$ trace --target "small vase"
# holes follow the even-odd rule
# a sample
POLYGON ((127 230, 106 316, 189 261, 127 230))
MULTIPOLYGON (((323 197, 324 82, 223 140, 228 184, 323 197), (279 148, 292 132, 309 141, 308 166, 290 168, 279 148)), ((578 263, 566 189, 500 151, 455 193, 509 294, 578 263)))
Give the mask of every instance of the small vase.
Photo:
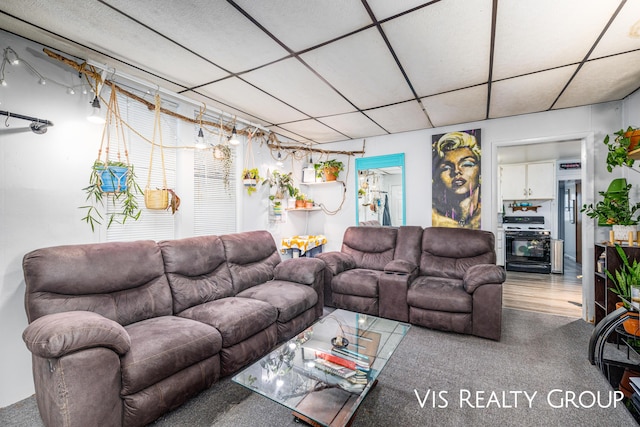
POLYGON ((305 202, 304 207, 304 208, 308 209, 312 209, 314 205, 313 202, 305 202))
POLYGON ((305 202, 302 200, 296 200, 295 204, 295 208, 297 209, 304 208, 305 206, 305 202))

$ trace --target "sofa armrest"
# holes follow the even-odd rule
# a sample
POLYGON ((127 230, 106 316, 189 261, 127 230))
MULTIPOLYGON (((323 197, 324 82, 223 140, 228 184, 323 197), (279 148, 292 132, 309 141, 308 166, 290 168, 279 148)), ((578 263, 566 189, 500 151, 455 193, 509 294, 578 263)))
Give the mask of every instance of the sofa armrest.
POLYGON ((334 276, 348 270, 352 269, 356 267, 355 261, 351 255, 342 252, 334 251, 332 252, 327 252, 318 254, 317 257, 318 258, 325 262, 326 266, 331 271, 334 276))
POLYGON ((479 265, 474 265, 468 268, 463 277, 464 287, 469 294, 473 293, 478 287, 487 284, 502 284, 506 279, 506 274, 503 267, 492 264, 477 264, 479 265))
POLYGON ((418 267, 416 264, 410 261, 399 259, 390 262, 386 264, 384 268, 384 272, 387 273, 404 274, 411 275, 415 273, 418 267))
POLYGON ((284 260, 275 267, 274 274, 274 278, 277 280, 284 280, 312 286, 316 280, 316 276, 325 268, 325 264, 321 259, 305 257, 284 260))
POLYGON ((121 325, 96 313, 87 311, 71 311, 42 316, 30 324, 23 333, 23 339, 27 347, 33 354, 43 358, 57 358, 76 351, 96 347, 105 347, 113 350, 119 355, 123 355, 129 351, 131 343, 129 335, 121 325))

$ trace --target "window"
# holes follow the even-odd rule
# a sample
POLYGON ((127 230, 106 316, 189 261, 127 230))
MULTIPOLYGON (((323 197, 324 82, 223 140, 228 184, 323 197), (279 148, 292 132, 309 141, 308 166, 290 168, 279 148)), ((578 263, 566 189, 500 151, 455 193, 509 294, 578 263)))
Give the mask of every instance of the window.
MULTIPOLYGON (((212 148, 205 150, 195 150, 194 158, 194 235, 219 235, 232 233, 237 231, 237 217, 236 188, 237 182, 236 163, 237 147, 226 144, 226 137, 211 133, 204 130, 205 140, 212 148), (219 150, 215 150, 215 146, 223 146, 229 149, 231 156, 227 161, 219 150)), ((194 139, 200 127, 196 126, 194 132, 194 139)), ((212 121, 217 119, 203 117, 203 120, 212 121)))
MULTIPOLYGON (((141 103, 118 93, 118 100, 121 117, 131 128, 125 126, 124 131, 129 153, 129 161, 133 164, 137 182, 143 191, 149 180, 149 170, 152 145, 137 134, 151 141, 155 122, 155 112, 141 103)), ((114 224, 107 231, 107 241, 127 241, 147 239, 156 240, 171 239, 175 238, 174 227, 174 218, 170 210, 151 210, 144 208, 144 195, 139 195, 137 199, 142 210, 139 220, 135 221, 127 220, 124 225, 114 224)), ((177 133, 177 119, 162 113, 161 120, 162 138, 167 185, 171 189, 175 189, 176 163, 176 149, 167 147, 176 147, 177 133)), ((150 188, 162 188, 163 180, 161 154, 158 145, 154 150, 150 188)), ((163 108, 176 110, 177 105, 163 100, 163 108)), ((110 200, 107 206, 107 216, 110 212, 118 209, 110 200)), ((156 144, 160 142, 157 136, 156 144)))

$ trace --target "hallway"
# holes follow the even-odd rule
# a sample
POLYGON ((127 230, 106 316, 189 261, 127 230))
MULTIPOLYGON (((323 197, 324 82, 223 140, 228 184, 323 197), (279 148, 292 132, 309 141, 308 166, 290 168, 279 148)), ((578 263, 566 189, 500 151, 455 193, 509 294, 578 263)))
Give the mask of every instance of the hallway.
POLYGON ((582 282, 580 276, 582 275, 581 266, 574 261, 564 257, 564 274, 544 274, 507 271, 507 279, 503 285, 503 306, 505 307, 578 318, 582 318, 582 282))

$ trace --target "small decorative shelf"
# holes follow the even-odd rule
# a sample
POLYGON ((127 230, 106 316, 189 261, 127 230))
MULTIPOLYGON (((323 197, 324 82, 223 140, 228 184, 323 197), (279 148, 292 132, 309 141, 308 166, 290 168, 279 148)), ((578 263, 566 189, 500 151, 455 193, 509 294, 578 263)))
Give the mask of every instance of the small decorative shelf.
POLYGON ((542 206, 536 205, 538 206, 511 206, 513 212, 514 211, 530 211, 537 212, 537 209, 542 206))
POLYGON ((314 207, 312 208, 287 208, 284 210, 289 211, 318 211, 322 209, 319 207, 314 207))

